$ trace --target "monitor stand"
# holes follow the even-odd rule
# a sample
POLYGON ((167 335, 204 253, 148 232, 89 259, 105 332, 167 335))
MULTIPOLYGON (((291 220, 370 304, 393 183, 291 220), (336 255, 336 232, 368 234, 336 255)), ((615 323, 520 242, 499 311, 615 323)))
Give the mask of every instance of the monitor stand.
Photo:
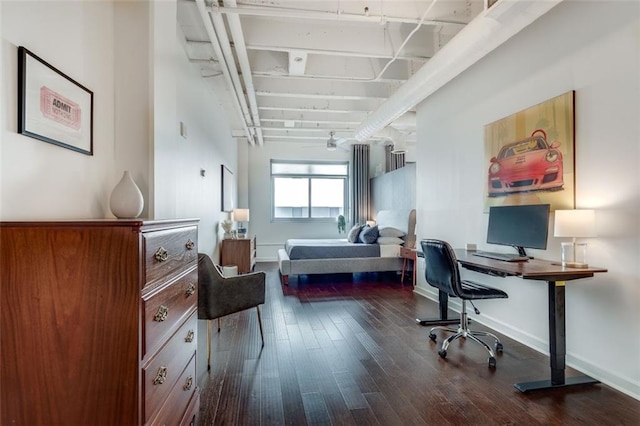
POLYGON ((519 256, 524 257, 531 259, 533 259, 533 256, 531 256, 527 255, 527 254, 524 247, 518 246, 513 246, 517 251, 519 256))

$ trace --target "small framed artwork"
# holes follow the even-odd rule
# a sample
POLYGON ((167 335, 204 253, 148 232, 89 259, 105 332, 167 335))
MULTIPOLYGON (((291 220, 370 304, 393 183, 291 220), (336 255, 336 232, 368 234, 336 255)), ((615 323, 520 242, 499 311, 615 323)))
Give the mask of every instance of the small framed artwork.
POLYGON ((49 64, 22 46, 18 50, 18 133, 88 155, 93 155, 93 92, 49 64))
POLYGON ((231 212, 235 207, 235 182, 233 177, 233 173, 224 165, 221 165, 221 210, 225 212, 231 212))

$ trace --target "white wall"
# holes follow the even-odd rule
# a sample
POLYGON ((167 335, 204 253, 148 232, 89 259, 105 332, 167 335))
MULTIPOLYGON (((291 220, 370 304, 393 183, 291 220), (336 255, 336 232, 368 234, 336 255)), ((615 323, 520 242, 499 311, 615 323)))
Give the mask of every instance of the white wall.
POLYGON ((251 219, 248 229, 250 234, 256 234, 257 256, 258 261, 276 261, 277 249, 284 247, 284 242, 290 238, 346 238, 345 234, 339 234, 337 230, 337 223, 333 221, 318 223, 291 223, 281 222, 271 223, 271 196, 270 163, 271 159, 282 160, 315 160, 350 161, 350 152, 340 149, 331 152, 326 150, 324 145, 315 143, 294 145, 286 142, 269 142, 261 147, 256 146, 248 149, 248 196, 251 219))
MULTIPOLYGON (((221 211, 221 164, 235 171, 237 167, 237 154, 236 143, 231 134, 226 113, 218 101, 217 97, 201 77, 197 67, 189 63, 181 45, 180 50, 176 69, 177 83, 176 116, 173 120, 178 123, 183 121, 187 129, 187 138, 175 135, 172 142, 175 146, 175 157, 167 160, 166 169, 156 169, 156 173, 171 173, 176 181, 177 191, 171 200, 165 200, 166 204, 173 203, 176 217, 200 217, 199 234, 199 251, 210 255, 216 262, 219 258, 219 242, 223 233, 219 226, 219 222, 230 217, 227 213, 221 211)), ((179 33, 180 42, 184 43, 184 37, 179 33)), ((157 191, 158 196, 162 196, 161 191, 157 191)))
MULTIPOLYGON (((485 124, 571 90, 576 90, 576 207, 596 209, 598 237, 589 240, 589 263, 608 268, 608 273, 567 283, 567 363, 640 400, 640 77, 640 5, 636 2, 564 2, 421 104, 418 109, 418 196, 418 238, 433 237, 448 240, 454 247, 464 247, 464 243, 476 243, 480 248, 499 249, 485 245, 487 217, 483 212, 483 189, 487 166, 483 160, 483 128, 485 124)), ((500 279, 464 271, 469 276, 503 289, 509 293, 509 300, 480 302, 483 314, 476 320, 548 354, 547 289, 545 283, 512 278, 500 279)), ((547 251, 531 251, 540 258, 559 259, 560 240, 550 236, 547 251)), ((436 295, 420 275, 419 291, 436 295)))
POLYGON ((1 220, 110 218, 109 195, 125 170, 130 170, 145 199, 145 209, 140 217, 160 218, 197 217, 201 219, 199 239, 200 249, 218 259, 218 222, 228 216, 220 210, 220 167, 223 163, 235 171, 237 164, 236 142, 231 137, 228 121, 217 97, 200 76, 197 67, 188 62, 182 43, 184 38, 176 27, 176 1, 155 2, 5 2, 2 7, 2 90, 3 119, 1 168, 0 215, 1 220), (21 44, 94 92, 94 156, 88 156, 17 134, 17 48, 21 44), (185 140, 179 134, 179 121, 187 124, 188 136, 185 140))
POLYGON ((1 219, 86 218, 106 217, 109 211, 108 202, 109 194, 122 175, 122 170, 116 170, 114 156, 114 86, 113 65, 114 61, 113 6, 106 2, 20 2, 4 1, 2 9, 2 102, 4 110, 2 126, 2 151, 1 166, 0 215, 1 219), (17 46, 24 46, 38 56, 94 92, 93 156, 89 156, 32 138, 17 134, 17 46))
POLYGON ((149 17, 149 2, 116 2, 114 6, 114 61, 111 66, 114 74, 115 87, 114 112, 113 171, 116 181, 125 170, 130 171, 132 177, 142 192, 145 203, 141 217, 152 217, 153 207, 153 187, 150 158, 152 150, 152 122, 153 111, 149 106, 152 87, 149 85, 150 61, 152 57, 149 53, 150 44, 149 17))

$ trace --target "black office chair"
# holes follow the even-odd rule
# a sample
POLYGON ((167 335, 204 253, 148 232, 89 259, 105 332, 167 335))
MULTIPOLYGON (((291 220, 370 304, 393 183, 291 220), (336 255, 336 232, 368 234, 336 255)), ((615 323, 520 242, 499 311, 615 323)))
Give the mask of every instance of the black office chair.
POLYGON ((439 240, 429 239, 420 241, 425 260, 425 276, 427 283, 450 296, 454 296, 462 299, 462 309, 460 313, 460 323, 457 330, 442 326, 434 327, 430 330, 429 337, 432 341, 436 341, 435 330, 444 330, 455 333, 442 342, 442 346, 438 353, 442 358, 446 358, 449 344, 459 338, 468 338, 480 344, 486 348, 490 355, 488 361, 489 367, 494 368, 496 364, 495 353, 492 348, 476 336, 488 336, 494 338, 496 352, 502 352, 503 346, 495 334, 482 331, 471 331, 468 327, 468 319, 466 309, 466 301, 470 300, 477 315, 481 312, 473 304, 472 300, 481 299, 508 298, 507 294, 500 290, 467 280, 461 280, 455 253, 447 242, 439 240))

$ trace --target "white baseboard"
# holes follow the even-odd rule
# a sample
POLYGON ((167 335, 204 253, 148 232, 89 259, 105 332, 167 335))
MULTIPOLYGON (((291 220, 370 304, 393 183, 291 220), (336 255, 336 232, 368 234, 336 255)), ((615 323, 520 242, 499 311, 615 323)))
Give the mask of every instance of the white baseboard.
MULTIPOLYGON (((566 365, 594 378, 609 386, 634 398, 640 401, 640 383, 628 379, 628 378, 613 374, 611 372, 575 355, 568 353, 566 356, 566 365)), ((470 316, 471 319, 500 333, 545 355, 549 356, 548 342, 530 334, 526 333, 492 317, 485 315, 479 316, 470 316)), ((427 288, 417 285, 414 289, 414 293, 438 303, 438 295, 434 288, 427 288)), ((449 300, 449 308, 459 313, 462 305, 454 300, 449 300)), ((543 377, 539 380, 546 379, 548 377, 543 377)))

